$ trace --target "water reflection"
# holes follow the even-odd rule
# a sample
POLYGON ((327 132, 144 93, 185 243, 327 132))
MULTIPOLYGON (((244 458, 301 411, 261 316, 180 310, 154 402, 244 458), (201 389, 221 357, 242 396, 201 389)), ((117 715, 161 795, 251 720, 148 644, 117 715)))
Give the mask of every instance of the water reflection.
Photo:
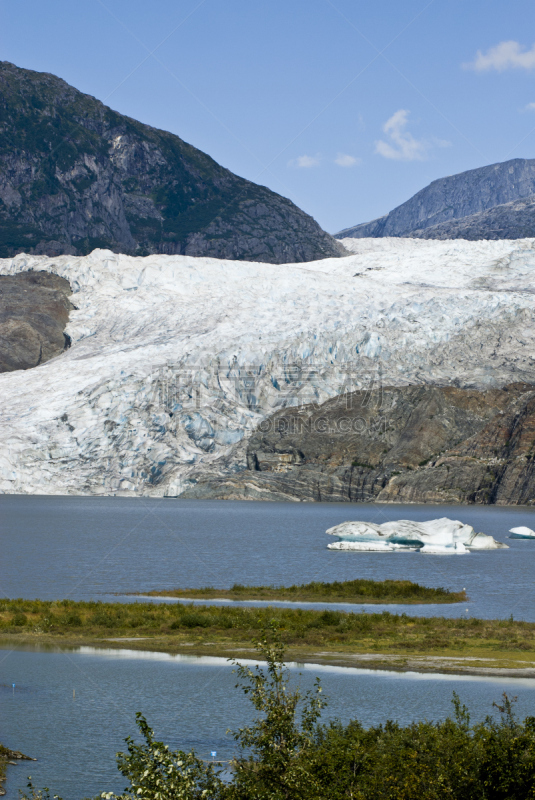
MULTIPOLYGON (((134 720, 136 711, 144 712, 157 734, 173 747, 194 748, 200 757, 209 758, 213 749, 222 760, 232 757, 235 745, 227 730, 245 724, 250 718, 249 702, 235 689, 236 677, 227 659, 84 647, 76 651, 48 652, 24 650, 0 651, 0 703, 2 708, 0 740, 39 759, 37 763, 24 762, 10 769, 7 785, 7 800, 17 799, 18 788, 24 788, 29 773, 37 786, 47 785, 66 800, 77 800, 106 790, 123 791, 125 781, 116 771, 114 754, 124 747, 124 736, 136 734, 134 720)), ((403 724, 420 718, 440 719, 452 713, 451 694, 455 690, 477 720, 486 717, 503 691, 518 696, 519 715, 535 714, 535 680, 507 678, 385 672, 367 669, 292 663, 292 673, 306 690, 319 675, 329 703, 323 718, 359 719, 368 726, 393 717, 403 724)))

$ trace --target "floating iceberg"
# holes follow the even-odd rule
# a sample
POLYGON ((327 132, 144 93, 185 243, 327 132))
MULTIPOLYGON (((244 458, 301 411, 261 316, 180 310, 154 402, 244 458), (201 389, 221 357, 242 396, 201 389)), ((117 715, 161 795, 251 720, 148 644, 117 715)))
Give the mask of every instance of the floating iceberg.
POLYGON ((532 539, 535 539, 535 531, 529 528, 524 526, 520 526, 509 530, 512 535, 508 538, 532 539))
MULTIPOLYGON (((422 522, 403 520, 387 522, 380 525, 366 522, 345 522, 326 530, 327 534, 339 537, 339 541, 328 545, 329 549, 340 550, 384 552, 403 551, 417 551, 424 554, 437 554, 452 555, 465 554, 473 550, 491 550, 509 547, 484 533, 476 533, 472 526, 446 518, 422 522)), ((524 528, 516 530, 529 531, 524 528)))

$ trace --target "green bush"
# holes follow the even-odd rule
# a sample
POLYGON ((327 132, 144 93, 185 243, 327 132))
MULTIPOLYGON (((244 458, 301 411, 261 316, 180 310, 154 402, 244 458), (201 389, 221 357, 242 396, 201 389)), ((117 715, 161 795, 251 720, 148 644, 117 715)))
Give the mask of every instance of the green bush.
POLYGON ((75 612, 71 612, 66 614, 57 621, 64 626, 75 627, 82 627, 83 623, 81 616, 75 612))
POLYGON ((180 615, 180 617, 171 623, 171 628, 176 629, 181 627, 188 628, 195 628, 197 627, 206 628, 211 626, 212 620, 210 616, 200 613, 191 612, 180 615))
MULTIPOLYGON (((346 725, 336 721, 322 726, 319 721, 324 702, 318 679, 313 690, 304 694, 289 685, 289 675, 284 664, 284 649, 278 632, 272 627, 269 635, 264 631, 256 645, 266 666, 253 669, 236 663, 239 685, 251 701, 257 715, 250 724, 233 732, 238 752, 229 769, 203 762, 193 752, 173 751, 164 743, 156 741, 153 732, 140 713, 136 720, 142 739, 141 744, 127 737, 127 752, 118 754, 118 768, 129 783, 120 800, 527 800, 535 798, 535 717, 527 717, 522 724, 513 713, 513 700, 504 695, 502 704, 494 704, 499 715, 472 726, 467 709, 454 693, 454 717, 438 722, 422 721, 403 726, 391 721, 367 729, 356 720, 346 725)), ((49 800, 48 790, 37 791, 30 783, 26 800, 49 800)), ((119 800, 110 792, 101 793, 102 800, 119 800)), ((180 618, 203 616, 189 611, 180 618)))

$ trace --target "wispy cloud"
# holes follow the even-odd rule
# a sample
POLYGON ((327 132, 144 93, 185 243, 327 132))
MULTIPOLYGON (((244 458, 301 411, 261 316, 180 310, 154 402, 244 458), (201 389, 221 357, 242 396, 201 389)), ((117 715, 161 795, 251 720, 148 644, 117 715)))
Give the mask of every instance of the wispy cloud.
POLYGON ((389 159, 410 161, 426 159, 430 145, 428 141, 415 139, 407 129, 409 111, 404 109, 400 109, 393 114, 383 126, 383 131, 388 137, 389 141, 379 140, 375 142, 375 152, 380 155, 389 159))
POLYGON ((510 69, 521 69, 530 70, 535 69, 535 43, 529 50, 518 42, 512 40, 502 42, 491 48, 485 53, 478 51, 474 60, 462 65, 464 69, 469 69, 479 72, 494 70, 501 72, 510 69))
POLYGON ((526 105, 523 109, 525 111, 535 111, 535 102, 531 102, 527 104, 526 105))
POLYGON ((289 167, 298 168, 310 168, 315 167, 320 165, 321 159, 320 153, 314 156, 303 155, 289 161, 288 164, 289 167))
POLYGON ((350 155, 342 153, 338 153, 334 161, 338 166, 347 168, 355 166, 361 163, 361 159, 350 155))

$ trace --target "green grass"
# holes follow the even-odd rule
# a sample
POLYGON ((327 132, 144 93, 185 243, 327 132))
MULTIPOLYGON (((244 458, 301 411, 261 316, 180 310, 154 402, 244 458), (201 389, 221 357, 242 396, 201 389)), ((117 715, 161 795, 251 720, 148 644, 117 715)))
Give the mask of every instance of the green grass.
POLYGON ((345 613, 334 610, 312 610, 296 608, 195 606, 190 604, 113 603, 62 601, 1 600, 0 605, 0 639, 16 642, 70 645, 97 644, 115 637, 140 638, 141 647, 180 653, 184 647, 196 647, 199 653, 210 645, 212 652, 227 653, 250 648, 262 629, 273 623, 280 629, 284 641, 293 657, 334 653, 345 655, 363 653, 400 656, 425 655, 488 658, 515 665, 517 661, 535 661, 535 623, 509 620, 483 620, 470 618, 412 617, 405 614, 377 613, 345 613), (141 637, 147 637, 152 640, 145 643, 141 637))
POLYGON ((196 589, 191 588, 148 592, 149 596, 171 597, 193 599, 269 600, 283 600, 309 602, 388 603, 415 604, 465 602, 467 598, 465 591, 454 592, 443 588, 429 588, 409 581, 393 580, 378 581, 359 579, 332 583, 314 582, 289 586, 253 586, 234 584, 228 591, 211 587, 196 589))

